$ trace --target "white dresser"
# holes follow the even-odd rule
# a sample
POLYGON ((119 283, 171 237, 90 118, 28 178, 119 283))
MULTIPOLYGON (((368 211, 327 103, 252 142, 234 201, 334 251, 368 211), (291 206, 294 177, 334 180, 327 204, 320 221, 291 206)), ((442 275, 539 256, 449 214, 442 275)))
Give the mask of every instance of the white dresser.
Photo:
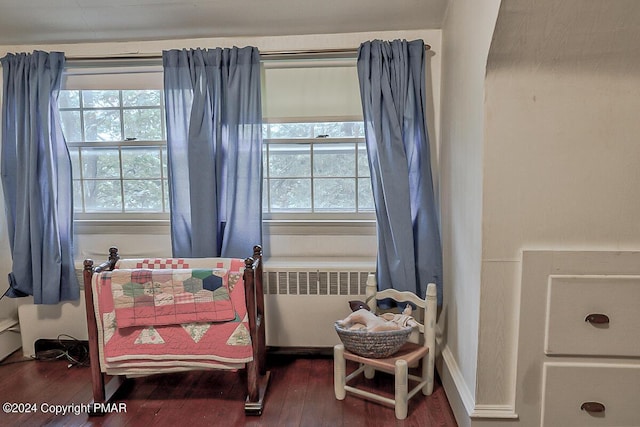
POLYGON ((523 255, 516 399, 516 411, 519 416, 519 424, 525 426, 564 427, 640 427, 640 252, 524 251, 523 255))

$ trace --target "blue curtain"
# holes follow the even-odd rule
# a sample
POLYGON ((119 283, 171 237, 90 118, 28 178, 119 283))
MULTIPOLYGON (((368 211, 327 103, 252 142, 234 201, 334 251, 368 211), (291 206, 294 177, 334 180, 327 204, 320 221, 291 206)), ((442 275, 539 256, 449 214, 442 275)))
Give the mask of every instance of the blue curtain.
POLYGON ((163 52, 171 216, 172 254, 177 257, 204 257, 208 256, 245 257, 254 245, 261 242, 262 220, 262 154, 260 76, 260 60, 258 50, 253 47, 237 48, 214 49, 172 50, 163 52))
POLYGON ((424 298, 428 282, 436 282, 438 290, 438 303, 442 305, 442 255, 432 177, 429 143, 425 115, 425 46, 421 40, 412 41, 400 40, 389 42, 375 40, 363 43, 359 48, 357 65, 365 125, 365 133, 378 228, 377 276, 379 289, 391 288, 410 291, 424 298))
POLYGON ((73 263, 73 209, 71 161, 61 129, 57 101, 65 59, 63 53, 57 52, 49 53, 36 51, 31 54, 9 54, 0 59, 3 69, 3 83, 1 168, 6 210, 9 240, 13 263, 9 279, 10 288, 5 295, 12 297, 33 295, 35 304, 53 304, 66 300, 75 300, 79 298, 79 286, 73 263))

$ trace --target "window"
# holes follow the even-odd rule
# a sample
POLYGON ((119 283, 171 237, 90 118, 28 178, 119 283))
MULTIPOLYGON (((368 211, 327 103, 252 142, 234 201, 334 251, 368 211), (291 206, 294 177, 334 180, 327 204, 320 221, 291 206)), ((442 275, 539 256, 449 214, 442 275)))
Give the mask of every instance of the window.
POLYGON ((71 72, 58 100, 63 129, 72 160, 75 214, 78 219, 98 218, 105 219, 119 218, 162 219, 168 218, 169 207, 163 93, 154 79, 141 79, 141 74, 153 77, 153 73, 123 68, 109 71, 90 69, 71 72))
POLYGON ((342 60, 298 60, 265 62, 263 72, 263 115, 264 163, 263 210, 266 219, 298 220, 341 219, 369 219, 373 217, 373 202, 368 164, 364 139, 364 129, 356 67, 354 59, 342 60))
POLYGON ((316 122, 314 123, 271 123, 263 125, 264 147, 264 162, 263 211, 268 214, 289 213, 355 213, 372 212, 373 204, 362 122, 316 122))
MULTIPOLYGON (((351 60, 268 61, 264 63, 262 84, 264 157, 263 211, 267 220, 373 219, 373 206, 355 61, 351 60)), ((162 69, 158 64, 109 64, 85 65, 67 69, 59 101, 62 125, 72 158, 75 214, 78 220, 137 220, 168 219, 169 208, 166 139, 162 69)))

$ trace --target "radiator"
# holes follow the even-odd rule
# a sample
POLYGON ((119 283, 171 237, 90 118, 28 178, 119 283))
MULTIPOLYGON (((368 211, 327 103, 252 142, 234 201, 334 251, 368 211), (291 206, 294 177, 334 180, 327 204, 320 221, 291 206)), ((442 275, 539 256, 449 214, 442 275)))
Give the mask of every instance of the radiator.
POLYGON ((346 269, 338 266, 319 269, 307 268, 273 268, 266 262, 263 282, 264 286, 267 345, 275 347, 291 347, 314 348, 331 347, 340 341, 334 329, 334 322, 347 316, 351 312, 348 302, 352 300, 364 300, 366 280, 373 268, 358 268, 346 269))
POLYGON ((265 272, 263 281, 265 294, 270 295, 327 295, 331 296, 360 295, 364 295, 367 277, 371 273, 368 271, 330 271, 325 270, 301 271, 272 271, 270 270, 265 272))

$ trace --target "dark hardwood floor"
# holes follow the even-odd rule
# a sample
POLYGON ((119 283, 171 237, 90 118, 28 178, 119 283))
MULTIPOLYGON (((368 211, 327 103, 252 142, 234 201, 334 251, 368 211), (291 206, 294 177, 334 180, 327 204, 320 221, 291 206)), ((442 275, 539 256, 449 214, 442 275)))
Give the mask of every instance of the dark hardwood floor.
MULTIPOLYGON (((0 426, 182 426, 193 427, 205 425, 216 426, 407 426, 457 426, 442 386, 437 382, 433 395, 427 397, 417 396, 410 400, 408 418, 402 421, 395 420, 393 408, 349 396, 343 401, 336 401, 333 390, 333 360, 328 356, 269 354, 268 365, 272 375, 262 416, 245 416, 243 403, 244 397, 243 379, 235 372, 207 371, 159 375, 131 380, 115 397, 120 409, 126 408, 126 412, 112 412, 103 417, 88 417, 86 412, 55 415, 49 412, 57 405, 70 405, 67 409, 83 411, 79 404, 85 404, 91 400, 91 383, 89 369, 76 366, 69 367, 66 360, 21 362, 22 354, 20 349, 0 364, 0 402, 23 404, 19 410, 24 413, 0 413, 0 426)), ((376 374, 375 380, 367 380, 367 385, 386 390, 391 397, 393 389, 393 378, 385 374, 376 374)))

